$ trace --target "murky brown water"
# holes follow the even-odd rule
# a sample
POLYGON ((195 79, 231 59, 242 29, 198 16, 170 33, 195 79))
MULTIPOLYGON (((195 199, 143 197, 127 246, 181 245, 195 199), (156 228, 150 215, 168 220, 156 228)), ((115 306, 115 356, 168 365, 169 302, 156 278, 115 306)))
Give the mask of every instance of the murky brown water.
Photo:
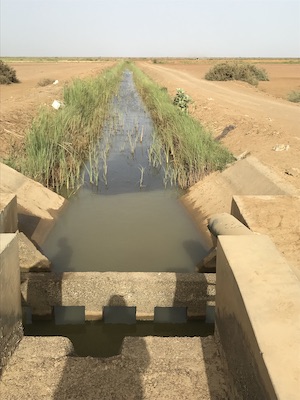
MULTIPOLYGON (((182 192, 165 180, 164 165, 156 169, 149 164, 148 150, 151 145, 153 129, 152 123, 139 98, 129 72, 125 72, 119 95, 114 99, 112 116, 106 125, 104 134, 97 150, 97 162, 86 166, 85 183, 71 199, 69 205, 44 244, 42 250, 51 261, 55 271, 153 271, 194 272, 195 267, 207 252, 204 241, 191 218, 178 200, 182 192), (94 185, 90 183, 90 172, 93 168, 94 185)), ((186 321, 180 311, 172 313, 169 323, 161 323, 165 318, 163 314, 158 316, 154 322, 137 321, 129 325, 122 323, 84 322, 84 312, 80 306, 71 310, 55 311, 55 321, 42 321, 25 325, 25 335, 62 335, 70 338, 78 355, 108 357, 119 353, 123 338, 127 336, 205 336, 213 333, 214 325, 198 321, 189 321, 185 323, 176 323, 186 321), (70 325, 70 318, 74 320, 75 325, 70 325), (78 316, 81 322, 78 326, 78 316)), ((116 308, 110 310, 114 318, 121 315, 116 308)), ((164 310, 167 316, 171 312, 164 310)))
POLYGON ((70 200, 70 204, 43 246, 43 251, 52 262, 54 270, 61 271, 162 271, 187 272, 194 271, 197 264, 205 255, 204 241, 191 218, 178 200, 182 192, 165 181, 164 167, 156 168, 149 165, 148 150, 151 145, 153 129, 152 123, 137 93, 133 83, 131 73, 126 71, 122 82, 119 95, 114 99, 112 117, 107 123, 104 135, 99 145, 96 177, 97 185, 89 184, 89 174, 85 173, 85 183, 70 200))

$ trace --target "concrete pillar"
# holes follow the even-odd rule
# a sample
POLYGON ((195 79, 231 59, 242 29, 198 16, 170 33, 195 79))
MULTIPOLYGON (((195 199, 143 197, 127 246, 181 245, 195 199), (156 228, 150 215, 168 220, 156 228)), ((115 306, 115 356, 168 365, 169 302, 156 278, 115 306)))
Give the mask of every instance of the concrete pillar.
POLYGON ((23 334, 22 323, 21 296, 20 289, 20 277, 17 234, 8 233, 6 234, 0 234, 0 370, 7 364, 9 358, 22 338, 23 334))
POLYGON ((249 400, 258 399, 271 400, 275 399, 288 400, 296 398, 299 394, 300 380, 300 343, 299 339, 300 325, 300 283, 286 261, 267 235, 251 235, 229 236, 218 236, 217 255, 216 307, 216 335, 227 371, 232 391, 228 397, 232 400, 240 399, 249 400))
POLYGON ((17 211, 17 197, 12 194, 1 193, 0 196, 0 233, 12 233, 16 232, 18 228, 17 211))

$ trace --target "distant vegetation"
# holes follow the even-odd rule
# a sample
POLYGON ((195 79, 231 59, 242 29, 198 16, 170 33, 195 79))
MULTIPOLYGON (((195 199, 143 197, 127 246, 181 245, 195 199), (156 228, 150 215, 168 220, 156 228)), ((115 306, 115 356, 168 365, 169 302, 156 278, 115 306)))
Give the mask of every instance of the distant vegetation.
POLYGON ((156 166, 164 165, 165 171, 165 175, 171 183, 178 183, 180 187, 186 188, 197 182, 207 174, 215 170, 223 170, 227 164, 233 161, 233 157, 227 149, 222 146, 219 142, 215 141, 210 133, 197 121, 193 119, 187 114, 180 111, 173 103, 167 91, 161 88, 135 66, 131 65, 136 86, 152 117, 155 127, 155 139, 149 151, 149 158, 152 164, 156 166))
POLYGON ((300 101, 300 91, 293 91, 288 94, 288 100, 292 102, 299 103, 300 101))
POLYGON ((7 64, 0 60, 0 84, 4 84, 19 83, 19 80, 17 79, 16 72, 14 69, 7 64))
POLYGON ((14 168, 58 192, 64 187, 69 191, 78 187, 84 163, 94 156, 94 145, 99 136, 110 105, 112 95, 116 92, 121 78, 122 68, 121 64, 94 78, 84 79, 76 79, 70 85, 65 87, 63 93, 63 100, 60 108, 56 110, 48 106, 42 108, 26 134, 25 147, 18 152, 14 151, 8 163, 14 168))
POLYGON ((259 81, 268 81, 269 79, 267 73, 264 69, 258 67, 253 64, 240 61, 232 61, 226 62, 219 63, 215 65, 209 70, 205 76, 205 79, 213 81, 221 81, 236 80, 243 81, 247 82, 252 85, 257 85, 259 81))

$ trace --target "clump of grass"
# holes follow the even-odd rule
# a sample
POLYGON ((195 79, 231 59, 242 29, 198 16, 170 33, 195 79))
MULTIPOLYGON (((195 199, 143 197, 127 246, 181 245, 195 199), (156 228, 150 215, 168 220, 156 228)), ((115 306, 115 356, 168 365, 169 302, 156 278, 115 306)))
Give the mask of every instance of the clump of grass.
POLYGON ((53 83, 55 80, 48 78, 44 78, 40 80, 39 81, 37 84, 38 86, 43 87, 53 84, 53 83))
POLYGON ((19 83, 19 81, 16 75, 16 71, 11 67, 7 64, 0 60, 0 84, 4 84, 19 83))
POLYGON ((181 188, 186 188, 195 183, 208 173, 215 170, 222 170, 229 162, 233 161, 233 157, 228 150, 224 148, 221 144, 215 141, 212 136, 200 123, 181 111, 172 104, 172 100, 166 91, 162 91, 160 87, 138 69, 136 66, 132 65, 131 68, 134 74, 135 83, 152 117, 155 128, 155 140, 153 145, 149 150, 149 158, 153 165, 161 165, 164 161, 166 165, 167 176, 171 176, 173 182, 177 182, 181 188))
MULTIPOLYGON (((111 96, 117 91, 124 65, 120 64, 112 69, 105 72, 97 77, 83 80, 79 79, 74 80, 71 85, 64 88, 63 95, 64 107, 56 111, 50 107, 43 107, 33 122, 26 135, 25 147, 21 154, 17 154, 13 160, 13 166, 26 175, 59 192, 62 188, 72 190, 78 186, 83 163, 91 157, 91 148, 96 142, 100 134, 110 103, 111 96)), ((93 167, 90 165, 90 180, 92 179, 93 167)))
POLYGON ((300 91, 291 91, 288 95, 288 100, 292 102, 299 103, 300 101, 300 91))
POLYGON ((215 65, 206 73, 205 78, 206 80, 219 81, 238 80, 247 82, 252 85, 257 85, 259 81, 268 81, 269 79, 267 73, 264 69, 257 67, 253 64, 240 61, 232 61, 226 62, 219 63, 215 65))

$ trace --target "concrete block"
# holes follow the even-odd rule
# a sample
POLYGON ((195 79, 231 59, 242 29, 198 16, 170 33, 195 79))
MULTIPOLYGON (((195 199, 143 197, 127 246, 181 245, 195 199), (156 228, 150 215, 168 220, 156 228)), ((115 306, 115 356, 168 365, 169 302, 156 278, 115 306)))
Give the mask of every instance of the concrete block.
POLYGON ((18 251, 18 242, 17 235, 13 233, 8 233, 6 234, 0 234, 0 369, 7 364, 9 358, 17 346, 23 335, 22 324, 21 295, 20 294, 20 277, 18 251))
POLYGON ((21 272, 49 272, 51 269, 50 265, 50 261, 42 254, 38 251, 32 242, 21 232, 18 235, 19 250, 19 254, 20 268, 21 272))
POLYGON ((3 163, 0 163, 0 192, 4 195, 10 195, 17 196, 18 215, 19 223, 19 230, 23 231, 34 242, 41 245, 52 228, 59 214, 67 204, 67 200, 40 184, 16 171, 3 163))
POLYGON ((244 235, 242 236, 220 236, 217 248, 217 282, 216 305, 216 326, 220 344, 231 383, 232 392, 229 399, 274 399, 287 400, 296 398, 299 391, 300 381, 300 286, 299 281, 268 236, 262 235, 244 235))
POLYGON ((0 193, 0 233, 14 233, 18 230, 17 207, 17 198, 14 194, 0 193))
POLYGON ((104 306, 110 305, 136 307, 136 319, 154 319, 154 307, 187 307, 188 318, 205 318, 207 302, 213 300, 215 296, 215 274, 183 273, 154 273, 86 272, 69 272, 64 274, 40 273, 34 273, 22 274, 22 282, 21 289, 24 301, 24 305, 29 306, 34 310, 41 310, 56 306, 85 306, 85 315, 94 318, 101 317, 104 306))
POLYGON ((261 234, 265 234, 269 236, 275 244, 278 249, 284 256, 300 281, 300 196, 287 196, 277 195, 275 196, 234 196, 232 202, 232 214, 253 231, 261 234))

